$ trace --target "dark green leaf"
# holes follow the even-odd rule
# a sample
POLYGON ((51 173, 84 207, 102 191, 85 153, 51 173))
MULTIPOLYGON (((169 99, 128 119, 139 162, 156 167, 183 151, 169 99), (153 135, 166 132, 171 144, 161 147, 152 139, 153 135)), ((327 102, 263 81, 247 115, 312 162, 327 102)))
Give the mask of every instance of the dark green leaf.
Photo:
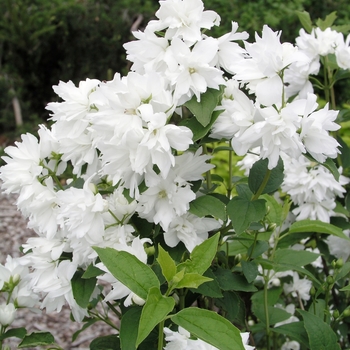
POLYGON ((90 344, 90 350, 121 350, 119 337, 116 335, 110 335, 106 336, 103 336, 95 338, 90 344))
POLYGON ((52 334, 48 332, 34 332, 30 334, 25 336, 18 346, 18 348, 33 347, 49 345, 54 343, 55 342, 54 338, 52 334))
POLYGON ((278 190, 283 181, 284 175, 284 167, 283 162, 280 157, 277 166, 271 170, 268 169, 268 159, 260 159, 259 161, 255 162, 250 171, 248 180, 248 184, 251 191, 256 194, 259 190, 264 181, 265 177, 268 176, 268 180, 264 188, 260 194, 270 193, 274 192, 278 190))
POLYGON ((92 264, 90 264, 84 273, 81 277, 81 278, 86 279, 90 279, 90 278, 99 276, 105 273, 104 271, 98 268, 92 264))
POLYGON ((253 282, 256 278, 259 272, 258 270, 258 266, 254 261, 246 261, 242 260, 241 262, 242 268, 243 273, 248 283, 249 283, 253 282))
MULTIPOLYGON (((268 307, 269 325, 273 325, 279 322, 282 322, 290 318, 292 315, 286 311, 282 309, 278 308, 274 306, 268 305, 268 307)), ((254 303, 252 307, 252 310, 256 317, 260 319, 262 322, 266 324, 266 316, 264 304, 258 304, 254 303)))
MULTIPOLYGON (((343 168, 345 168, 345 169, 350 167, 350 149, 349 147, 339 135, 337 138, 337 140, 341 146, 341 153, 340 155, 342 163, 343 168)), ((349 112, 350 114, 350 109, 349 112)), ((350 71, 349 72, 350 74, 350 71)))
POLYGON ((308 336, 307 335, 306 330, 305 332, 304 322, 292 322, 292 323, 281 325, 283 326, 275 327, 271 328, 272 331, 276 333, 282 334, 289 337, 289 338, 303 344, 308 348, 309 348, 308 336))
POLYGON ((256 258, 268 250, 270 246, 269 246, 268 242, 258 240, 255 244, 253 243, 249 248, 247 252, 250 257, 254 259, 256 258), (254 249, 252 253, 251 252, 252 249, 254 249))
POLYGON ((145 305, 143 306, 138 329, 138 334, 137 338, 136 345, 137 346, 147 337, 156 325, 163 321, 166 316, 172 311, 175 305, 175 300, 171 297, 166 297, 161 294, 159 288, 155 287, 151 287, 149 291, 145 305))
POLYGON ((83 308, 85 308, 88 306, 91 296, 95 289, 97 280, 96 277, 94 277, 87 279, 82 278, 83 274, 84 276, 84 271, 79 270, 78 269, 71 280, 72 290, 74 298, 79 306, 83 308))
POLYGON ((3 334, 0 335, 0 345, 2 341, 3 340, 7 338, 14 337, 22 339, 24 338, 27 332, 25 328, 23 327, 19 328, 13 328, 8 330, 3 334))
POLYGON ((215 305, 222 309, 226 312, 226 317, 230 322, 234 322, 234 321, 238 316, 243 303, 242 299, 234 292, 230 291, 225 291, 222 298, 215 299, 215 305))
POLYGON ((205 137, 211 128, 215 121, 222 112, 223 111, 214 111, 211 117, 211 121, 208 125, 204 127, 203 125, 199 123, 195 117, 188 119, 183 120, 180 124, 180 125, 188 127, 192 132, 193 134, 193 141, 195 142, 205 137))
POLYGON ((192 334, 219 349, 227 349, 244 350, 242 339, 240 335, 240 331, 227 320, 213 311, 195 308, 186 308, 171 317, 172 321, 178 325, 184 328, 192 334))
POLYGON ((283 249, 279 249, 275 251, 274 261, 278 264, 287 264, 299 266, 304 266, 316 260, 320 255, 321 254, 318 254, 303 250, 283 249))
POLYGON ((197 288, 204 283, 209 282, 213 279, 201 275, 196 273, 186 273, 180 281, 176 284, 176 288, 180 289, 181 288, 192 288, 196 289, 197 288))
POLYGON ((227 206, 227 212, 232 222, 232 225, 236 233, 239 234, 245 231, 249 226, 253 222, 257 222, 263 219, 265 215, 266 211, 265 200, 260 199, 253 201, 243 198, 237 196, 230 201, 227 206))
POLYGON ((221 298, 222 296, 221 290, 219 285, 214 274, 211 270, 212 269, 208 269, 203 275, 204 276, 212 279, 211 280, 201 285, 195 289, 191 289, 192 292, 195 293, 214 298, 221 298))
POLYGON ((96 318, 92 318, 94 319, 91 319, 82 326, 82 328, 75 332, 74 333, 72 336, 72 340, 73 342, 77 339, 80 334, 81 333, 93 324, 99 321, 100 320, 96 318))
POLYGON ((222 289, 228 291, 236 291, 253 292, 257 291, 256 287, 252 284, 247 282, 247 281, 244 276, 232 273, 230 270, 220 268, 214 271, 214 273, 218 283, 221 288, 222 289))
POLYGON ((297 310, 302 316, 304 320, 304 325, 309 338, 310 350, 340 350, 340 347, 338 343, 337 335, 333 331, 331 327, 327 324, 320 318, 316 316, 311 313, 304 310, 297 310))
POLYGON ((226 219, 225 205, 222 201, 215 197, 210 195, 205 195, 197 198, 190 203, 190 212, 195 215, 199 217, 203 217, 209 215, 222 220, 225 221, 226 219))
POLYGON ((98 254, 101 260, 115 278, 116 278, 133 292, 141 298, 145 300, 147 297, 149 289, 153 287, 159 288, 160 284, 156 275, 149 266, 143 263, 130 253, 124 251, 120 251, 110 248, 103 248, 93 247, 98 254))
POLYGON ((120 327, 120 342, 122 350, 136 350, 136 341, 138 333, 138 328, 141 315, 142 309, 141 307, 131 307, 122 317, 120 327))

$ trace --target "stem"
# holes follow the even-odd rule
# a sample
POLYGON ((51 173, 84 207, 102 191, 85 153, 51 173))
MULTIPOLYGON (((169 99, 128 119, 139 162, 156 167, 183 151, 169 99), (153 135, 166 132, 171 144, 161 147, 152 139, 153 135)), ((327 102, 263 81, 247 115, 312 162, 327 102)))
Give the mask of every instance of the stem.
POLYGON ((163 332, 165 321, 166 320, 164 320, 159 323, 158 341, 158 348, 156 349, 161 350, 163 349, 164 341, 164 336, 163 332))
POLYGON ((252 200, 257 200, 260 196, 265 188, 267 184, 271 174, 271 170, 269 169, 267 169, 267 171, 261 184, 258 190, 254 196, 253 196, 252 200))
MULTIPOLYGON (((206 173, 206 179, 207 185, 207 189, 210 190, 212 186, 211 175, 211 173, 209 169, 206 173)), ((206 145, 204 143, 203 148, 203 152, 204 154, 208 154, 208 150, 206 145)))
POLYGON ((229 176, 227 190, 227 197, 230 198, 231 198, 232 186, 233 167, 233 151, 229 151, 229 176))
POLYGON ((268 282, 269 276, 265 276, 264 291, 264 308, 265 312, 266 330, 266 336, 267 346, 267 350, 270 350, 270 335, 269 322, 268 303, 268 297, 267 299, 268 293, 268 282))

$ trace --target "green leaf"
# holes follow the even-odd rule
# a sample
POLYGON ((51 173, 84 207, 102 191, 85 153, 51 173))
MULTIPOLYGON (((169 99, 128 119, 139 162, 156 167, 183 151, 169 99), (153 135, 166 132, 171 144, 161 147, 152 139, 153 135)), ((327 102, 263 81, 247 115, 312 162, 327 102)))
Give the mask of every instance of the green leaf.
POLYGON ((227 320, 213 311, 196 308, 188 308, 182 310, 173 316, 171 318, 173 322, 182 327, 198 338, 199 338, 219 349, 227 349, 244 350, 242 339, 240 335, 240 331, 227 320))
POLYGON ((190 272, 197 273, 203 275, 206 270, 210 267, 215 256, 217 251, 219 236, 221 235, 218 233, 206 240, 199 245, 195 247, 190 255, 190 260, 186 260, 185 262, 178 265, 177 270, 180 271, 185 268, 186 273, 192 273, 190 272))
POLYGON ((72 338, 73 343, 78 337, 81 333, 93 324, 101 320, 94 318, 92 319, 91 319, 82 326, 82 328, 77 331, 73 333, 72 338))
POLYGON ((227 212, 232 222, 232 225, 236 233, 239 234, 245 231, 249 226, 253 222, 257 222, 263 219, 265 215, 266 211, 265 200, 260 199, 253 201, 243 198, 237 196, 230 200, 227 206, 227 212))
POLYGON ((110 335, 106 336, 102 336, 94 339, 90 344, 90 350, 121 350, 120 345, 120 340, 118 336, 116 335, 110 335))
POLYGON ((202 284, 206 282, 212 281, 212 279, 201 275, 196 273, 186 273, 180 281, 176 284, 176 288, 197 288, 202 284))
POLYGON ((319 19, 316 21, 316 25, 323 31, 332 26, 336 18, 337 18, 336 11, 333 12, 326 16, 325 20, 319 19))
POLYGON ((138 328, 141 315, 142 309, 141 307, 131 307, 122 317, 120 327, 120 341, 122 350, 136 350, 136 341, 138 333, 138 328))
MULTIPOLYGON (((292 315, 286 311, 282 309, 278 308, 274 306, 268 305, 268 307, 269 325, 273 325, 279 322, 282 322, 290 318, 292 315)), ((266 316, 264 304, 261 304, 253 303, 252 310, 256 317, 260 319, 265 325, 266 323, 266 316)))
POLYGON ((329 234, 348 240, 350 239, 345 235, 341 229, 331 224, 323 222, 319 220, 311 220, 307 219, 305 220, 298 221, 294 223, 293 223, 289 229, 289 233, 296 233, 313 232, 329 234))
POLYGON ((84 271, 79 270, 78 269, 71 280, 71 282, 72 290, 74 298, 79 306, 83 308, 85 308, 88 306, 91 296, 95 289, 97 280, 96 277, 94 277, 87 279, 82 278, 83 274, 84 276, 84 271))
POLYGON ((194 95, 191 100, 185 103, 185 105, 192 113, 196 118, 201 125, 205 127, 210 123, 212 115, 214 110, 217 106, 220 100, 220 98, 223 92, 221 88, 219 90, 210 88, 209 87, 205 93, 201 94, 199 103, 197 100, 197 97, 194 95))
POLYGON ((159 288, 153 286, 149 291, 145 305, 143 306, 140 320, 138 330, 138 334, 136 343, 136 347, 148 336, 155 326, 165 319, 165 318, 173 309, 175 305, 175 300, 171 297, 166 297, 161 294, 159 288))
POLYGON ((310 34, 312 32, 313 24, 312 26, 312 21, 309 13, 305 11, 296 11, 296 12, 301 23, 305 30, 310 34))
POLYGON ((0 345, 2 341, 3 340, 7 338, 14 337, 22 339, 25 337, 27 332, 25 328, 23 327, 19 328, 13 328, 8 330, 3 334, 0 335, 0 345))
POLYGON ((274 260, 272 260, 278 264, 287 264, 299 266, 304 266, 316 260, 320 255, 321 254, 318 254, 303 250, 283 249, 278 249, 275 253, 274 260))
POLYGON ((284 167, 283 162, 281 158, 279 158, 278 163, 276 167, 270 170, 268 168, 268 159, 260 159, 259 161, 255 162, 250 171, 248 180, 248 184, 251 191, 255 194, 257 193, 263 183, 265 176, 270 172, 268 180, 261 194, 269 193, 274 192, 278 190, 283 181, 284 175, 284 167))
POLYGON ((267 214, 266 216, 270 223, 274 223, 278 226, 281 226, 284 220, 283 219, 283 208, 280 203, 277 202, 276 198, 271 195, 266 194, 260 197, 266 201, 267 210, 267 214))
POLYGON ((307 311, 298 309, 298 311, 302 316, 304 321, 304 325, 309 338, 310 350, 340 350, 340 345, 336 342, 338 341, 337 336, 333 331, 331 327, 327 324, 320 318, 307 311))
POLYGON ((258 240, 255 245, 252 243, 247 252, 250 257, 254 259, 261 255, 262 254, 270 248, 268 242, 258 240), (254 249, 252 254, 251 255, 251 250, 254 249))
POLYGON ((305 153, 304 156, 310 160, 310 161, 315 162, 323 166, 329 170, 337 181, 339 181, 340 174, 337 167, 334 162, 331 158, 327 158, 327 160, 323 163, 321 163, 314 159, 309 153, 305 153))
POLYGON ((258 269, 258 265, 253 261, 246 261, 242 260, 241 262, 242 268, 243 273, 248 283, 249 283, 253 282, 256 278, 259 272, 258 269))
POLYGON ((192 293, 197 293, 202 295, 214 298, 220 298, 223 296, 221 292, 220 286, 216 280, 216 277, 210 268, 202 275, 209 278, 211 279, 211 280, 201 285, 195 289, 191 289, 192 293))
POLYGON ((25 336, 18 346, 18 348, 33 347, 49 345, 54 343, 55 342, 54 338, 52 334, 48 332, 34 332, 30 334, 25 336))
POLYGON ((289 337, 289 338, 303 344, 308 348, 309 348, 309 343, 307 334, 305 330, 304 323, 304 322, 299 321, 301 322, 294 322, 276 327, 272 327, 271 330, 272 331, 279 334, 282 334, 289 337))
POLYGON ((257 288, 252 284, 247 282, 246 278, 243 276, 236 274, 235 274, 229 270, 221 268, 216 269, 214 273, 218 282, 218 283, 222 290, 229 291, 234 291, 253 292, 257 291, 257 288))
POLYGON ((347 291, 350 291, 350 284, 348 284, 348 285, 340 289, 340 291, 345 291, 343 292, 347 291))
POLYGON ((158 247, 158 256, 157 260, 162 270, 162 273, 168 283, 172 280, 176 273, 176 265, 174 261, 171 257, 168 252, 163 249, 159 244, 158 247))
POLYGON ((199 123, 195 117, 187 119, 185 119, 179 123, 181 126, 185 126, 189 128, 192 131, 193 135, 193 141, 195 142, 205 137, 218 117, 223 111, 224 110, 219 110, 221 111, 214 111, 211 118, 211 122, 206 126, 205 127, 201 124, 199 123))
POLYGON ((191 213, 199 217, 203 217, 209 215, 222 220, 225 221, 226 219, 225 205, 222 201, 215 197, 210 195, 205 195, 197 198, 190 203, 190 213, 191 213))
POLYGON ((90 264, 87 268, 83 275, 82 274, 81 278, 86 279, 90 279, 90 278, 99 276, 105 273, 104 271, 98 268, 92 264, 90 264))
POLYGON ((234 292, 230 291, 225 291, 222 298, 215 299, 215 305, 222 309, 226 311, 226 317, 230 322, 234 322, 234 321, 238 316, 240 309, 242 306, 243 302, 241 298, 234 292))
POLYGON ((159 288, 160 284, 156 275, 149 266, 143 263, 133 255, 124 251, 120 251, 110 248, 102 248, 94 247, 94 249, 98 254, 101 260, 111 273, 112 275, 142 299, 146 299, 150 288, 154 287, 159 288))
MULTIPOLYGON (((350 167, 350 148, 340 136, 339 137, 338 135, 337 140, 341 146, 341 153, 340 155, 342 163, 343 168, 345 168, 345 169, 350 167)), ((349 77, 350 79, 350 75, 349 73, 349 77)), ((349 112, 350 114, 350 109, 349 112)), ((349 72, 350 74, 350 71, 349 72)))

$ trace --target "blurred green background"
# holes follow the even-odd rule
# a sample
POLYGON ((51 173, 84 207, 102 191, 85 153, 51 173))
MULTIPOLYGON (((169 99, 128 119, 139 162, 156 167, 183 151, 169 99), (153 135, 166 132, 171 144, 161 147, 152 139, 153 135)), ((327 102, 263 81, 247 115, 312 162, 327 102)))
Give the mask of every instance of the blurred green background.
MULTIPOLYGON (((24 131, 35 132, 38 123, 46 122, 49 113, 45 110, 46 103, 57 99, 51 87, 59 82, 71 80, 76 84, 87 77, 107 80, 113 77, 114 72, 127 73, 128 66, 122 44, 133 39, 131 32, 132 28, 142 30, 158 8, 160 3, 156 0, 0 0, 0 150, 24 131), (16 125, 13 109, 20 106, 23 125, 16 125)), ((217 11, 221 17, 221 26, 212 31, 215 37, 231 30, 231 21, 237 21, 242 31, 246 29, 253 37, 255 31, 260 32, 265 23, 275 30, 282 30, 282 41, 293 42, 301 26, 295 11, 308 11, 312 19, 323 18, 332 11, 337 11, 337 25, 350 24, 350 2, 346 0, 331 1, 309 0, 258 0, 254 1, 240 0, 204 0, 205 8, 217 11)), ((349 103, 346 97, 341 97, 343 103, 349 103)))

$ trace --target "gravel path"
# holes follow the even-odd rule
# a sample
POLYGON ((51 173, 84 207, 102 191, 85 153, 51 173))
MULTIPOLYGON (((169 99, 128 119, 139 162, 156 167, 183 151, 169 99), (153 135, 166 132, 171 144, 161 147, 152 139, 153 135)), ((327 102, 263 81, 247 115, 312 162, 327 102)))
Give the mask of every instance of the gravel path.
MULTIPOLYGON (((110 334, 111 329, 102 322, 98 322, 91 327, 86 331, 81 333, 74 343, 72 340, 72 335, 81 328, 82 324, 70 321, 70 310, 66 307, 59 314, 55 313, 48 315, 44 312, 41 314, 36 314, 25 309, 18 311, 18 316, 11 327, 26 327, 28 333, 40 331, 47 331, 51 332, 59 346, 65 350, 82 350, 89 349, 89 343, 96 337, 110 334)), ((19 248, 27 239, 36 234, 26 227, 27 223, 26 221, 17 210, 14 204, 17 196, 11 195, 10 196, 0 193, 0 263, 4 263, 8 254, 17 257, 21 255, 19 248)), ((5 344, 10 346, 12 349, 16 349, 19 342, 17 338, 11 338, 6 340, 5 344)), ((31 349, 46 349, 44 348, 36 347, 31 349)))

